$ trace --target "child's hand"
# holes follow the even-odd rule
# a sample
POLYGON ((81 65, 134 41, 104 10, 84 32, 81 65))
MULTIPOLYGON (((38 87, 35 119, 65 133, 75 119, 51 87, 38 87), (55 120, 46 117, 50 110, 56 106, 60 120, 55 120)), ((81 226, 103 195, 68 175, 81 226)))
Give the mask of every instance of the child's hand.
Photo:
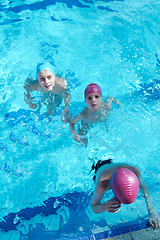
POLYGON ((30 108, 32 109, 36 109, 37 108, 37 104, 29 103, 30 108))
POLYGON ((156 213, 151 213, 149 217, 149 221, 150 225, 154 228, 152 229, 156 229, 160 228, 160 216, 155 212, 156 213))
POLYGON ((77 134, 73 134, 73 137, 74 141, 79 142, 80 142, 80 135, 77 134))
POLYGON ((106 202, 106 211, 108 211, 110 213, 114 213, 120 211, 121 204, 117 199, 116 201, 114 197, 112 198, 106 202))
POLYGON ((28 103, 30 108, 32 109, 36 109, 37 108, 37 104, 35 104, 31 101, 33 101, 33 98, 30 96, 29 91, 28 93, 24 93, 25 98, 24 99, 26 103, 28 103))
POLYGON ((84 136, 80 136, 80 141, 82 146, 86 147, 88 143, 88 139, 84 136))
POLYGON ((74 141, 79 142, 82 146, 86 147, 88 143, 88 139, 77 134, 75 135, 73 135, 73 137, 74 141))

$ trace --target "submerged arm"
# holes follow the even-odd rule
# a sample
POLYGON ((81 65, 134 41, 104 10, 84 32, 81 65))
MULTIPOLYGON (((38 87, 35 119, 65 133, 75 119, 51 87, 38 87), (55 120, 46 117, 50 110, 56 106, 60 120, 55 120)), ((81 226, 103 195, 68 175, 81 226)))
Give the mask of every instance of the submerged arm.
POLYGON ((149 215, 149 222, 151 226, 155 229, 156 228, 160 228, 160 218, 158 214, 156 212, 150 199, 150 197, 149 192, 145 183, 142 177, 140 176, 139 178, 140 186, 143 192, 145 201, 146 203, 149 215))
POLYGON ((61 120, 67 123, 69 123, 71 120, 72 116, 70 112, 68 110, 69 105, 71 102, 71 97, 69 87, 66 79, 61 77, 59 79, 59 85, 63 92, 65 106, 63 111, 62 114, 61 120))
POLYGON ((113 97, 110 96, 106 98, 104 103, 106 104, 109 109, 112 109, 112 103, 114 103, 118 105, 119 106, 123 105, 122 104, 122 103, 113 97))
POLYGON ((71 97, 69 89, 67 89, 66 91, 65 89, 64 100, 65 103, 64 112, 66 112, 68 111, 68 107, 71 101, 71 97))
POLYGON ((34 103, 34 99, 31 95, 32 90, 33 92, 32 88, 32 84, 30 79, 27 79, 24 86, 25 91, 24 94, 24 101, 28 104, 31 109, 34 109, 38 106, 34 103))
POLYGON ((64 101, 65 105, 62 115, 64 118, 66 123, 69 123, 71 120, 72 116, 70 112, 68 110, 69 105, 71 102, 71 96, 68 88, 66 91, 65 89, 64 97, 64 101))
POLYGON ((55 101, 55 97, 51 94, 52 95, 48 97, 47 102, 47 110, 46 115, 47 117, 51 115, 54 116, 56 111, 55 101))
POLYGON ((82 119, 81 114, 80 114, 76 116, 75 116, 72 121, 69 122, 70 126, 70 131, 73 138, 76 142, 81 142, 80 135, 77 134, 75 130, 75 124, 80 121, 81 121, 81 117, 82 119))

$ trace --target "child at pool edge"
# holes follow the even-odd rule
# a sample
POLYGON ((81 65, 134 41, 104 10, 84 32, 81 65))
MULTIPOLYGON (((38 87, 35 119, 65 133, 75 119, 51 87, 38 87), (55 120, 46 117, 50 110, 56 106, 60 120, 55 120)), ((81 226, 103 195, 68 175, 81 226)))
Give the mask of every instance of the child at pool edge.
POLYGON ((85 136, 86 135, 88 131, 90 126, 94 123, 102 122, 105 121, 109 113, 109 112, 112 108, 112 103, 116 103, 118 106, 122 106, 121 102, 110 96, 106 98, 104 102, 102 102, 102 93, 101 89, 97 84, 91 83, 86 88, 84 93, 85 99, 87 106, 80 114, 76 116, 69 122, 70 126, 70 131, 73 138, 76 142, 78 142, 82 143, 82 145, 86 146, 87 144, 87 140, 85 136), (77 134, 75 130, 75 124, 80 121, 81 121, 82 127, 77 134))
POLYGON ((66 114, 68 112, 68 108, 71 97, 69 91, 67 80, 61 77, 56 76, 56 73, 53 65, 52 65, 48 62, 42 62, 37 65, 37 74, 38 80, 33 80, 27 79, 24 87, 27 93, 23 93, 25 94, 25 102, 31 107, 29 108, 36 109, 36 107, 39 112, 42 106, 42 103, 46 104, 45 101, 47 101, 47 111, 46 116, 54 115, 56 111, 56 109, 62 102, 62 101, 64 97, 65 106, 63 112, 63 116, 65 120, 66 121, 67 121, 66 114), (37 103, 34 103, 34 99, 31 95, 32 90, 33 91, 39 91, 43 93, 43 95, 42 100, 37 103))
POLYGON ((95 166, 93 163, 91 171, 95 170, 94 180, 96 184, 94 194, 92 198, 91 205, 93 211, 98 214, 107 211, 110 213, 115 213, 119 211, 120 211, 121 203, 117 200, 114 197, 104 203, 101 203, 102 198, 103 200, 104 193, 111 189, 110 182, 110 180, 114 172, 119 168, 126 168, 130 170, 134 173, 135 173, 139 180, 140 187, 143 192, 144 197, 147 207, 149 215, 149 223, 154 229, 159 228, 160 228, 160 218, 158 214, 156 212, 150 200, 150 198, 148 190, 146 185, 141 175, 140 171, 137 167, 129 165, 125 163, 114 163, 113 164, 112 159, 107 159, 109 160, 99 161, 95 166))

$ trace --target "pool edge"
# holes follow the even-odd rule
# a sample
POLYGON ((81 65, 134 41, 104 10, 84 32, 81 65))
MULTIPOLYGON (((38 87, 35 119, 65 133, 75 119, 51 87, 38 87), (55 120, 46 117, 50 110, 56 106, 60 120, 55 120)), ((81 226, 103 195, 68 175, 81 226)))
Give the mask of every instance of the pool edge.
POLYGON ((146 239, 151 240, 149 239, 155 240, 153 239, 157 240, 160 239, 160 229, 158 229, 154 230, 154 229, 150 227, 150 228, 140 230, 136 231, 123 234, 113 237, 98 239, 101 240, 134 240, 132 239, 137 240, 148 240, 146 239))

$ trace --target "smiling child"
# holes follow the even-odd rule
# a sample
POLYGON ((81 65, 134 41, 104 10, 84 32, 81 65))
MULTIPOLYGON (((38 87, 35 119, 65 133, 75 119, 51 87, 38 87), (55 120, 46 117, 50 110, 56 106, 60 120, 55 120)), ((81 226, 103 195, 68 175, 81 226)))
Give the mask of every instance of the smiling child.
POLYGON ((56 110, 57 106, 58 108, 64 99, 65 105, 63 113, 65 117, 65 115, 68 110, 68 107, 71 96, 70 97, 67 81, 65 78, 60 77, 56 76, 56 73, 53 65, 52 65, 48 62, 42 62, 37 65, 37 74, 38 80, 33 81, 28 79, 27 80, 24 87, 26 91, 25 96, 25 102, 33 109, 37 109, 39 112, 43 104, 47 105, 47 109, 46 116, 53 115, 55 114, 56 110), (42 97, 40 101, 37 103, 35 103, 34 99, 31 95, 32 90, 33 91, 38 91, 42 93, 42 97))

